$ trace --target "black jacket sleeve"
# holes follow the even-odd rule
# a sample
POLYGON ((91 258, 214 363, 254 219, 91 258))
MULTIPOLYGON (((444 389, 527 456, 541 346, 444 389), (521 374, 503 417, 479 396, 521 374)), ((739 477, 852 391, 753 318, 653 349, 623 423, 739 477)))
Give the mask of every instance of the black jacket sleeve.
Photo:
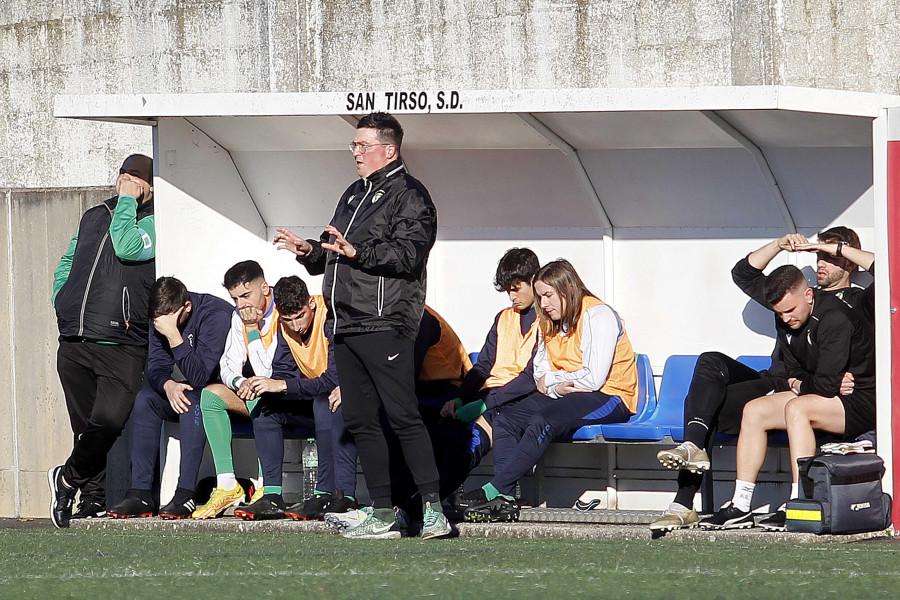
POLYGON ((735 283, 743 292, 765 308, 772 310, 772 307, 766 302, 764 290, 765 280, 765 276, 761 270, 757 269, 751 265, 745 256, 732 268, 732 278, 735 283))
POLYGON ((843 375, 848 367, 853 329, 851 321, 843 314, 838 311, 830 311, 823 316, 818 326, 816 344, 818 351, 818 359, 816 365, 816 372, 806 379, 802 379, 800 389, 801 394, 815 394, 829 398, 838 396, 843 375))
POLYGON ((326 265, 327 252, 322 248, 321 244, 328 241, 330 237, 323 232, 319 240, 310 239, 306 240, 312 247, 311 252, 305 256, 297 256, 296 260, 305 267, 310 275, 320 275, 324 273, 326 265))

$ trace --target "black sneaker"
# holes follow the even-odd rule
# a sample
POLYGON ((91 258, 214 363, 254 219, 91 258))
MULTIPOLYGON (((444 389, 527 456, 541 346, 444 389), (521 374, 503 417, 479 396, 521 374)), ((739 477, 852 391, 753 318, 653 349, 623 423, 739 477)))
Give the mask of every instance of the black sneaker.
POLYGON ((699 526, 705 529, 713 529, 715 530, 752 528, 754 525, 754 520, 751 512, 741 510, 737 508, 729 501, 716 512, 700 521, 699 526))
POLYGON ((478 505, 471 505, 463 511, 463 515, 466 521, 475 522, 482 522, 519 521, 520 510, 515 501, 504 496, 499 496, 496 498, 478 505))
POLYGON ((458 511, 464 514, 466 510, 471 507, 481 505, 488 502, 486 494, 483 488, 477 488, 463 493, 456 496, 455 500, 455 505, 458 511))
POLYGON ((266 520, 283 519, 285 516, 285 504, 280 494, 265 494, 255 502, 243 508, 235 509, 234 516, 243 520, 266 520))
POLYGON ((107 510, 107 515, 112 518, 121 519, 150 517, 154 515, 155 511, 152 504, 144 500, 134 496, 128 496, 121 502, 115 506, 107 510))
POLYGON ((763 519, 758 524, 762 529, 770 531, 786 531, 786 513, 783 508, 778 510, 774 513, 763 519))
POLYGON ((48 481, 50 486, 51 496, 50 514, 53 524, 58 528, 68 528, 72 513, 72 508, 77 490, 76 488, 67 486, 62 479, 63 466, 58 466, 51 468, 48 472, 48 481))
POLYGON ((325 512, 332 513, 345 513, 359 508, 358 502, 354 499, 349 498, 339 491, 337 491, 332 495, 330 500, 324 509, 316 514, 316 520, 323 520, 325 512))
POLYGON ((159 518, 166 520, 178 520, 190 518, 193 512, 197 507, 193 498, 190 498, 183 502, 178 501, 178 499, 174 499, 161 508, 159 512, 159 518))
POLYGON ((340 511, 335 511, 331 509, 325 510, 335 496, 332 494, 317 495, 295 504, 287 508, 284 512, 286 516, 294 520, 313 520, 320 519, 324 517, 325 512, 346 512, 346 510, 340 511))
POLYGON ((70 520, 101 518, 106 516, 106 510, 104 505, 94 500, 87 499, 89 500, 83 500, 79 503, 79 507, 77 511, 71 515, 70 520))

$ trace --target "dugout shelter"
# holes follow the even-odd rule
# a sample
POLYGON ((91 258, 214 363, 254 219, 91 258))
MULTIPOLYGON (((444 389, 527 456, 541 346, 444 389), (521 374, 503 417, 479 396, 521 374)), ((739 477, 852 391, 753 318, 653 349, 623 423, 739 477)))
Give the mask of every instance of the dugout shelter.
MULTIPOLYGON (((332 215, 336 201, 356 175, 348 148, 358 117, 375 109, 395 113, 406 131, 402 151, 408 169, 429 188, 439 213, 438 239, 428 266, 428 302, 452 325, 469 351, 478 351, 495 313, 509 304, 490 284, 498 258, 511 246, 530 246, 544 262, 563 256, 574 264, 591 290, 613 306, 623 318, 636 351, 648 355, 658 377, 668 356, 718 350, 734 355, 769 355, 775 340, 771 314, 753 303, 731 282, 730 269, 738 259, 773 238, 796 231, 811 237, 819 230, 840 224, 857 230, 865 248, 876 251, 879 452, 889 466, 884 488, 897 496, 900 464, 900 392, 900 368, 895 376, 893 364, 900 359, 900 336, 892 338, 900 292, 896 231, 900 198, 900 111, 900 97, 805 88, 751 87, 619 89, 349 91, 337 93, 58 96, 55 116, 153 126, 158 273, 180 277, 190 289, 228 296, 221 285, 222 273, 238 260, 259 259, 271 284, 284 274, 300 274, 316 293, 322 282, 308 276, 287 252, 277 252, 271 244, 276 227, 288 227, 304 237, 317 237, 332 215)), ((646 455, 618 465, 639 507, 641 493, 675 489, 671 473, 658 478, 669 486, 641 485, 646 455)), ((797 263, 814 279, 814 255, 781 255, 772 264, 797 263)))

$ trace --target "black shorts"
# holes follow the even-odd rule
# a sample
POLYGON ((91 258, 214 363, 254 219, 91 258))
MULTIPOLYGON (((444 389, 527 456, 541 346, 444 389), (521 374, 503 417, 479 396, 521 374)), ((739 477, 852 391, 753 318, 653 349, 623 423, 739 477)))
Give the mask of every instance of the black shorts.
POLYGON ((743 410, 745 405, 753 400, 778 391, 787 391, 786 382, 782 385, 782 380, 770 377, 761 377, 760 379, 733 384, 728 386, 726 390, 726 396, 720 412, 717 417, 717 431, 729 435, 738 435, 740 431, 743 410), (786 389, 781 390, 782 386, 786 389))
POLYGON ((875 428, 876 416, 876 402, 874 392, 858 393, 848 397, 840 396, 845 414, 845 429, 843 437, 846 440, 851 440, 875 428))

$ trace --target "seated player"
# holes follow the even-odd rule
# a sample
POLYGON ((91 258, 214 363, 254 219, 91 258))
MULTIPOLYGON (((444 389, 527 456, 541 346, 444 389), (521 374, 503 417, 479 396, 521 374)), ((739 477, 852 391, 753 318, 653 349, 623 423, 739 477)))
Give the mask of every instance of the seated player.
MULTIPOLYGON (((726 529, 752 527, 754 522, 750 507, 756 478, 765 458, 769 430, 788 430, 792 477, 791 498, 797 497, 799 477, 797 459, 815 455, 817 430, 851 439, 874 428, 875 420, 875 377, 874 328, 864 315, 836 296, 809 288, 800 270, 789 265, 780 267, 764 279, 765 301, 775 310, 778 328, 776 354, 779 358, 770 370, 786 379, 788 387, 779 386, 774 393, 761 396, 747 403, 743 410, 737 449, 737 476, 733 498, 714 514, 700 521, 701 528, 726 529), (844 373, 852 374, 853 388, 849 394, 841 390, 844 373)), ((769 529, 784 529, 785 515, 783 507, 759 524, 769 529)))
POLYGON ((448 494, 457 489, 491 449, 493 432, 491 424, 503 406, 522 400, 536 391, 532 360, 538 329, 532 284, 532 279, 541 266, 534 252, 526 248, 512 248, 505 253, 498 264, 494 279, 495 290, 507 293, 512 305, 497 314, 476 362, 461 384, 455 398, 447 402, 442 409, 442 416, 451 417, 464 424, 463 435, 458 434, 460 427, 451 422, 439 432, 444 442, 444 452, 438 455, 438 465, 448 494), (467 461, 461 461, 458 441, 462 441, 467 461))
POLYGON ((481 488, 461 494, 456 503, 468 520, 514 520, 518 518, 518 508, 511 495, 518 480, 529 473, 546 451, 554 438, 565 436, 586 425, 627 421, 636 410, 638 381, 635 355, 620 317, 615 311, 588 291, 570 263, 558 259, 542 267, 535 276, 533 287, 537 301, 540 329, 534 361, 534 374, 537 392, 502 411, 494 421, 494 455, 500 463, 491 482, 481 488))
POLYGON ((227 302, 215 296, 189 292, 181 281, 172 277, 160 277, 150 289, 149 306, 151 318, 148 360, 143 388, 137 397, 132 415, 132 482, 124 500, 107 512, 111 517, 120 518, 153 516, 155 508, 151 493, 163 422, 179 422, 181 460, 177 488, 171 501, 158 511, 162 519, 182 519, 190 517, 195 508, 194 497, 199 467, 206 441, 201 419, 200 400, 201 389, 219 379, 219 360, 223 351, 233 310, 227 302), (175 369, 184 377, 176 381, 175 369))
MULTIPOLYGON (((694 499, 702 481, 702 473, 710 468, 708 449, 715 432, 734 434, 739 432, 744 405, 751 400, 779 389, 786 389, 786 379, 771 369, 759 372, 719 352, 709 352, 700 354, 685 403, 684 442, 675 448, 660 451, 657 456, 664 466, 678 470, 678 489, 674 500, 659 518, 650 525, 650 530, 659 532, 694 527, 699 523, 699 516, 693 508, 694 499)), ((818 294, 835 296, 872 314, 873 286, 865 290, 850 287, 850 275, 856 268, 853 262, 869 270, 874 266, 874 255, 859 249, 859 239, 854 231, 845 227, 835 227, 818 234, 819 244, 810 244, 803 235, 789 234, 768 243, 737 262, 732 271, 733 280, 747 294, 763 307, 772 309, 765 299, 763 270, 781 252, 813 251, 818 253, 817 270, 818 294), (840 249, 847 255, 843 258, 837 256, 840 249)), ((852 375, 846 375, 844 383, 852 389, 852 375)))
POLYGON ((339 404, 331 408, 328 397, 337 384, 336 368, 333 357, 333 333, 323 296, 310 296, 306 284, 297 276, 281 278, 273 288, 274 300, 280 314, 280 329, 271 377, 255 376, 249 382, 251 393, 262 398, 253 413, 254 434, 265 481, 264 495, 248 507, 235 510, 235 516, 246 520, 275 519, 287 516, 299 520, 321 519, 326 511, 340 513, 357 508, 355 497, 357 452, 351 436, 346 430, 339 404), (284 456, 283 430, 285 426, 314 427, 318 453, 317 489, 312 497, 285 509, 282 497, 282 467, 284 456))
MULTIPOLYGON (((208 502, 195 510, 192 516, 196 519, 216 518, 229 508, 240 505, 247 495, 235 477, 231 450, 232 430, 229 412, 249 418, 259 399, 251 388, 250 378, 255 375, 270 376, 277 344, 279 315, 261 267, 257 262, 249 260, 235 264, 225 274, 223 284, 235 302, 236 309, 231 318, 231 325, 223 354, 220 361, 220 377, 223 382, 206 386, 201 395, 201 407, 203 422, 215 466, 217 482, 208 502)), ((250 503, 262 497, 263 485, 260 481, 250 503)))

